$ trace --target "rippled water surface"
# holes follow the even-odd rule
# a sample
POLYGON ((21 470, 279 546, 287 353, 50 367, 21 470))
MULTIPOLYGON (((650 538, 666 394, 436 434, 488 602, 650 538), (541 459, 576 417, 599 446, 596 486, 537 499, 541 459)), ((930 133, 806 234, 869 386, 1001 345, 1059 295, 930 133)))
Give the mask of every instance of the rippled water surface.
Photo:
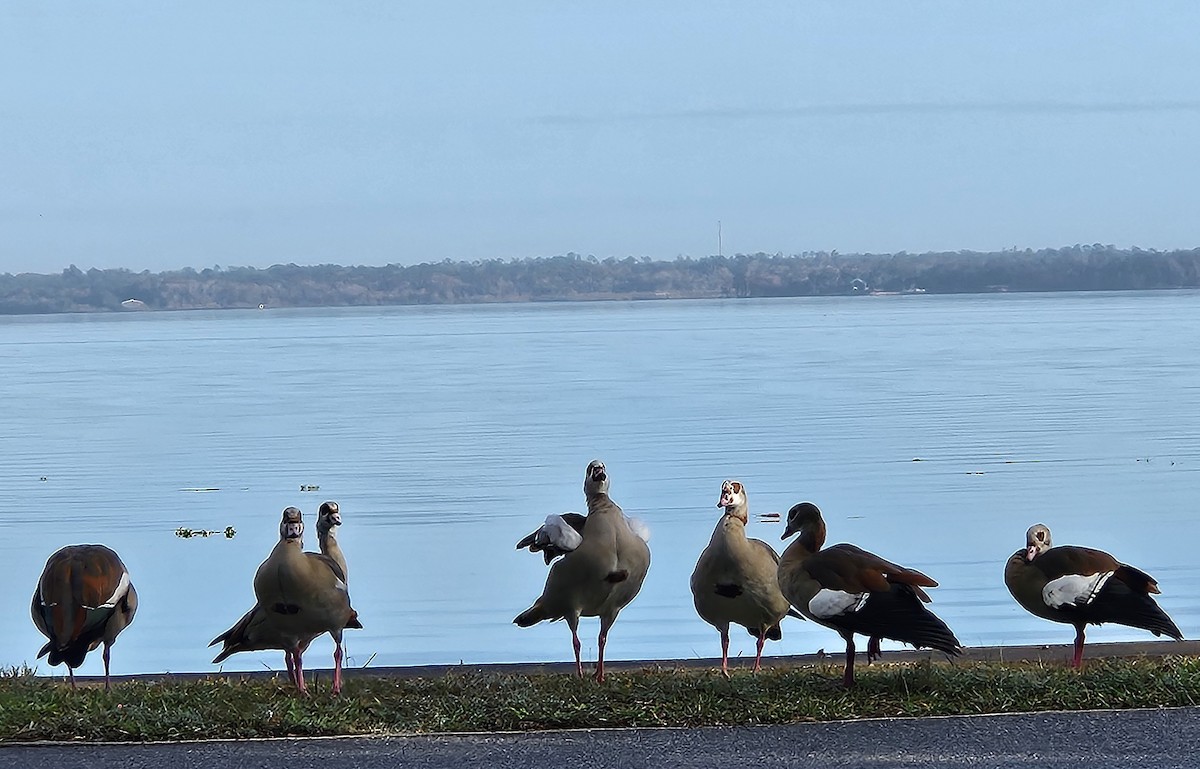
MULTIPOLYGON (((653 563, 642 594, 623 612, 609 639, 611 658, 684 658, 719 654, 717 634, 694 614, 687 578, 720 513, 715 506, 722 478, 743 480, 752 506, 750 533, 777 545, 782 526, 756 519, 807 498, 823 507, 832 542, 849 541, 936 577, 935 609, 968 645, 1068 642, 1072 629, 1033 618, 1015 605, 1002 584, 1002 567, 1034 521, 1050 524, 1057 541, 1101 547, 1157 576, 1165 592, 1160 601, 1188 636, 1200 635, 1197 492, 1200 488, 1200 293, 1151 293, 890 297, 0 317, 4 539, 0 543, 2 665, 31 663, 43 640, 28 619, 29 597, 47 556, 65 543, 104 542, 121 552, 142 598, 138 617, 113 650, 114 673, 213 670, 208 642, 253 603, 251 576, 276 541, 279 513, 288 504, 305 511, 313 550, 315 511, 325 498, 341 503, 352 596, 366 629, 347 633, 350 663, 379 665, 570 659, 569 633, 562 622, 518 630, 510 621, 538 595, 546 571, 539 558, 512 548, 549 513, 582 509, 582 471, 592 457, 607 461, 615 501, 651 526, 653 563), (178 538, 180 528, 237 530, 236 538, 178 538)), ((841 646, 833 631, 791 620, 770 653, 794 654, 841 646)), ((224 669, 280 668, 281 654, 259 653, 231 657, 224 669)), ((1150 637, 1142 631, 1109 626, 1089 632, 1095 641, 1150 637)), ((328 666, 328 639, 314 642, 306 663, 328 666)), ((595 620, 584 620, 585 655, 595 658, 595 620)), ((735 635, 731 652, 753 654, 752 637, 735 635)), ((103 670, 95 653, 81 672, 103 670)))

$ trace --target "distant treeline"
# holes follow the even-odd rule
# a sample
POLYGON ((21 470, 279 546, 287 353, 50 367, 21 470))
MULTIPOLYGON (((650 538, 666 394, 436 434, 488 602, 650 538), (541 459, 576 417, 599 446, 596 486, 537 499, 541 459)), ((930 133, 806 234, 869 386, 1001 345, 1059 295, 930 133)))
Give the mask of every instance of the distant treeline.
POLYGON ((152 273, 115 269, 82 271, 72 266, 57 274, 0 275, 0 314, 19 314, 120 310, 392 305, 616 299, 813 296, 903 292, 953 293, 1074 291, 1200 288, 1200 249, 1169 251, 1122 249, 1098 244, 1032 251, 870 254, 806 253, 797 255, 759 254, 653 261, 647 258, 601 259, 572 253, 557 257, 465 262, 446 261, 406 266, 275 265, 269 268, 219 267, 152 273))

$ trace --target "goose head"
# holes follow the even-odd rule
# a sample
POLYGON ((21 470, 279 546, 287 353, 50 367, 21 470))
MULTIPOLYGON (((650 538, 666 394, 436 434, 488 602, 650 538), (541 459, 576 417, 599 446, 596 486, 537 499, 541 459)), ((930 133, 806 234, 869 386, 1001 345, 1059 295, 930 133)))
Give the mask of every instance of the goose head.
POLYGON ((780 539, 786 539, 792 535, 818 525, 823 525, 821 512, 817 506, 810 502, 802 502, 795 505, 788 511, 786 528, 780 539))
POLYGON ((1032 562, 1035 558, 1048 550, 1052 547, 1052 541, 1050 529, 1043 524, 1036 524, 1028 529, 1026 535, 1026 553, 1025 558, 1027 562, 1032 562))
POLYGON ((717 506, 724 509, 725 514, 739 519, 744 523, 748 522, 747 505, 748 500, 744 486, 736 480, 726 480, 722 482, 721 491, 717 506))
POLYGON ((338 503, 334 501, 327 501, 321 504, 318 514, 317 529, 319 533, 327 532, 342 524, 342 520, 338 503))
POLYGON ((609 488, 609 482, 604 463, 599 460, 593 460, 588 464, 585 474, 585 478, 583 487, 586 495, 590 497, 595 494, 607 493, 609 488))
POLYGON ((301 511, 292 505, 284 509, 280 526, 280 533, 281 539, 291 542, 301 540, 303 534, 304 528, 301 511))

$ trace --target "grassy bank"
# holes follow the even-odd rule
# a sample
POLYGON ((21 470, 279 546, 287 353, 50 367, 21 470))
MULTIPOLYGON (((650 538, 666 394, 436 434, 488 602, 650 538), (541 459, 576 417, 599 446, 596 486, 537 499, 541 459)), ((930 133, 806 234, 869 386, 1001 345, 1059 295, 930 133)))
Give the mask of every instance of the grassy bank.
POLYGON ((75 691, 62 683, 15 672, 0 678, 0 740, 149 740, 578 728, 774 724, 868 717, 942 715, 1068 709, 1186 706, 1200 704, 1200 659, 1164 656, 1156 659, 1091 661, 1082 672, 1034 663, 923 663, 861 667, 856 688, 847 692, 839 686, 840 666, 821 665, 765 670, 757 675, 738 670, 731 681, 705 670, 657 669, 613 673, 604 685, 564 675, 451 673, 429 678, 354 677, 339 697, 329 696, 327 677, 317 682, 314 698, 302 700, 281 680, 216 677, 194 680, 120 683, 110 693, 92 685, 75 691))

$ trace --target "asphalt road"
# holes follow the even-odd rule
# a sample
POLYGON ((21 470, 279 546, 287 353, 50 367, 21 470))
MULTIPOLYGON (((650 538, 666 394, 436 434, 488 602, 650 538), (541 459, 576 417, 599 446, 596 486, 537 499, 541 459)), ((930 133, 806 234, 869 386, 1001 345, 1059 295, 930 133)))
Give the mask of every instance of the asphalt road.
POLYGON ((1091 769, 1200 766, 1200 708, 1183 709, 861 721, 769 727, 551 732, 511 734, 218 742, 141 745, 45 745, 0 747, 0 768, 53 769, 120 767, 124 769, 211 767, 215 769, 382 769, 386 767, 467 767, 551 769, 605 767, 668 769, 679 767, 842 767, 865 768, 923 766, 962 767, 1087 767, 1091 769))

